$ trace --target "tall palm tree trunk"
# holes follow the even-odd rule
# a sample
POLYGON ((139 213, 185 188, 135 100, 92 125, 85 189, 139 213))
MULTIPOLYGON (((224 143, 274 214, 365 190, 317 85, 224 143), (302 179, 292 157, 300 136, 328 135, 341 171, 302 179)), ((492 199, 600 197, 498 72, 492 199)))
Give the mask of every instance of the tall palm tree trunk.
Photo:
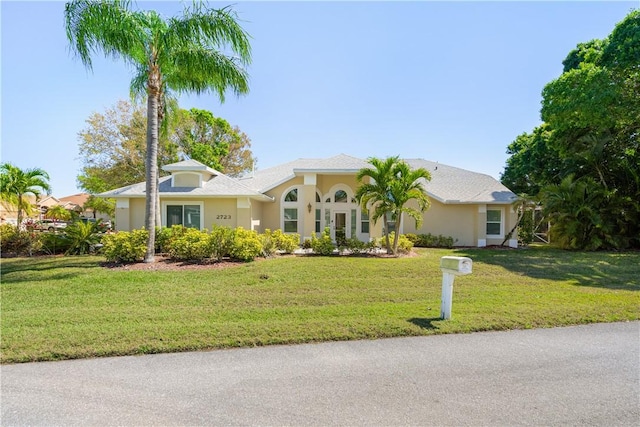
POLYGON ((158 90, 154 87, 151 76, 148 90, 147 109, 147 137, 146 180, 145 227, 149 235, 147 242, 147 248, 144 260, 145 264, 154 262, 155 246, 155 234, 157 199, 157 181, 158 171, 157 164, 158 142, 158 118, 157 114, 158 104, 158 90))
POLYGON ((23 200, 23 194, 18 194, 17 211, 17 226, 19 230, 22 224, 23 214, 23 206, 22 208, 23 200))

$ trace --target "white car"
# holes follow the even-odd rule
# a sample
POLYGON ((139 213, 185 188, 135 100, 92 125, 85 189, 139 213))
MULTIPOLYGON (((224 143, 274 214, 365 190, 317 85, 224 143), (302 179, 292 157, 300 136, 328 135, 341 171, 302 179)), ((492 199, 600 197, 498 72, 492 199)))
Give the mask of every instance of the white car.
POLYGON ((36 222, 34 228, 41 231, 54 231, 61 230, 67 227, 67 223, 62 221, 57 221, 50 219, 43 219, 36 222))

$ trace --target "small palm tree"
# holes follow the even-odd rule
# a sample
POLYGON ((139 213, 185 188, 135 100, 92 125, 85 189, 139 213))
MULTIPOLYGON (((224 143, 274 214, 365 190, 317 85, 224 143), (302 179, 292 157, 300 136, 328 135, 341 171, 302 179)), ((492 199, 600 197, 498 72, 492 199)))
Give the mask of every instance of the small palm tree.
POLYGON ((22 223, 23 213, 30 215, 33 211, 33 206, 28 197, 30 195, 35 196, 37 200, 43 192, 50 192, 51 188, 48 182, 50 176, 43 170, 38 168, 28 169, 24 171, 9 163, 0 164, 0 196, 3 202, 11 206, 17 207, 17 222, 19 227, 22 223))
POLYGON ((93 246, 100 242, 101 236, 95 222, 87 222, 77 221, 65 228, 65 234, 70 242, 70 246, 66 253, 67 254, 75 254, 82 255, 90 253, 93 246))
POLYGON ((391 210, 388 205, 388 196, 390 184, 392 177, 392 171, 394 164, 399 161, 399 157, 395 156, 382 160, 374 157, 368 159, 368 163, 373 167, 361 169, 356 176, 359 183, 361 183, 356 192, 355 196, 363 209, 372 211, 371 219, 375 224, 381 218, 385 220, 384 227, 387 252, 391 252, 391 248, 389 240, 389 226, 387 213, 391 210), (369 179, 365 183, 365 178, 369 179))
POLYGON ((55 221, 66 221, 70 220, 72 216, 70 211, 66 209, 60 205, 56 205, 49 207, 45 215, 46 217, 54 220, 55 221))
MULTIPOLYGON (((130 11, 130 2, 118 0, 74 0, 65 5, 65 23, 67 36, 74 50, 87 68, 92 69, 92 53, 101 52, 107 57, 123 60, 136 70, 131 83, 132 93, 147 97, 146 203, 145 216, 145 229, 155 231, 158 200, 158 140, 165 109, 171 98, 171 91, 179 93, 196 93, 215 92, 223 103, 227 89, 232 89, 237 96, 248 92, 248 76, 243 67, 250 63, 250 51, 249 36, 238 24, 236 15, 229 8, 209 9, 200 2, 194 2, 191 8, 186 8, 180 18, 164 18, 154 11, 130 11), (221 50, 230 51, 234 56, 222 54, 221 50)), ((155 233, 150 232, 144 262, 154 261, 155 233)))
POLYGON ((411 169, 409 165, 397 156, 382 160, 375 158, 370 158, 369 163, 374 167, 361 169, 357 175, 358 181, 362 183, 365 177, 369 177, 369 182, 361 184, 356 193, 356 197, 364 209, 373 208, 372 220, 376 222, 379 218, 385 218, 385 232, 387 251, 396 254, 398 246, 400 228, 402 224, 403 214, 407 214, 416 221, 416 227, 420 227, 423 220, 422 213, 429 208, 430 202, 423 183, 431 179, 430 173, 425 168, 411 169), (390 249, 388 217, 396 221, 396 230, 392 247, 390 249), (416 200, 418 204, 418 209, 408 206, 409 200, 416 200))

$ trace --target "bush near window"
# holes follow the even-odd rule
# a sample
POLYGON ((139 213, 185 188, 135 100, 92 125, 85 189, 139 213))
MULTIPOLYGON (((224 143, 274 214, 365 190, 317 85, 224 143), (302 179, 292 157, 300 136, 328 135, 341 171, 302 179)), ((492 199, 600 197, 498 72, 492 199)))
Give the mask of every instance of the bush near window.
POLYGON ((279 251, 282 253, 289 254, 294 252, 299 247, 300 235, 296 233, 292 234, 285 234, 282 230, 278 229, 273 231, 266 229, 264 233, 261 235, 263 243, 263 254, 266 256, 270 256, 279 251))
POLYGON ((320 255, 331 255, 335 249, 335 246, 331 240, 330 231, 331 230, 326 226, 322 234, 319 238, 314 235, 311 236, 311 248, 315 254, 320 255))
POLYGON ((179 260, 191 260, 198 261, 211 258, 213 253, 212 242, 209 234, 206 229, 202 231, 194 228, 186 228, 181 235, 173 237, 167 245, 167 252, 171 258, 179 260))
POLYGON ((230 257, 233 248, 235 236, 234 230, 229 227, 223 226, 213 225, 210 235, 210 240, 212 248, 212 258, 221 261, 225 257, 230 257))
POLYGON ((408 233, 404 235, 405 237, 413 243, 413 246, 418 247, 446 248, 452 248, 455 242, 454 237, 440 235, 436 236, 429 233, 427 234, 418 234, 408 233))

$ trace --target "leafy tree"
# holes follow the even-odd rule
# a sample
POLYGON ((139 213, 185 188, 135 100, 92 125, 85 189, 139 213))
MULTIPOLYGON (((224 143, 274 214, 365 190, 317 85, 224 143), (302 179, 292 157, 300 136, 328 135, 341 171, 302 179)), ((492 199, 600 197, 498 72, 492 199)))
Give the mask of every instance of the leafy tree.
POLYGON ((251 154, 246 147, 251 145, 249 139, 236 127, 232 127, 226 120, 214 116, 211 112, 194 108, 189 110, 180 110, 176 116, 172 131, 172 139, 183 154, 208 166, 225 173, 234 176, 247 169, 245 165, 247 161, 244 157, 248 154, 249 159, 252 163, 251 154))
POLYGON ((543 205, 566 210, 556 212, 551 232, 565 247, 580 248, 611 248, 640 247, 640 112, 640 10, 634 10, 616 26, 610 36, 603 40, 594 40, 580 44, 564 59, 564 73, 544 87, 541 114, 544 123, 531 133, 519 136, 508 148, 509 158, 501 181, 514 191, 534 196, 542 189, 540 200, 543 205), (567 210, 577 208, 576 200, 591 203, 594 214, 581 217, 582 227, 567 225, 575 213, 567 210), (582 226, 594 232, 593 239, 585 238, 582 226), (565 204, 557 202, 560 195, 568 200, 565 204), (585 188, 592 193, 592 197, 584 197, 585 188), (572 181, 564 182, 571 175, 572 181))
POLYGON ((254 165, 256 161, 251 150, 251 142, 248 136, 235 125, 232 129, 235 135, 229 145, 228 153, 221 158, 220 162, 222 166, 222 172, 233 177, 239 177, 253 170, 254 165))
MULTIPOLYGON (((82 171, 78 177, 78 185, 89 193, 95 194, 116 188, 134 184, 145 180, 145 163, 146 113, 144 107, 124 100, 120 100, 102 113, 93 113, 86 121, 87 126, 78 134, 80 157, 83 163, 82 171)), ((183 152, 196 159, 231 176, 238 176, 252 168, 254 160, 250 149, 251 143, 247 135, 240 131, 239 127, 232 127, 226 120, 213 117, 209 111, 197 110, 204 116, 211 116, 214 121, 209 133, 213 136, 213 144, 217 141, 229 145, 226 154, 214 158, 212 162, 196 156, 181 146, 181 135, 191 131, 194 124, 190 111, 175 107, 174 112, 168 118, 166 127, 159 140, 158 167, 179 161, 179 152, 183 152)))
MULTIPOLYGON (((248 92, 247 72, 242 67, 250 62, 250 48, 248 35, 238 24, 236 15, 230 8, 212 9, 201 3, 195 3, 184 11, 182 17, 165 19, 154 11, 131 11, 127 1, 100 1, 74 0, 65 5, 65 19, 67 36, 74 50, 87 68, 92 69, 92 53, 101 52, 107 57, 123 60, 137 70, 130 85, 133 93, 147 95, 146 180, 145 228, 150 231, 155 230, 157 205, 158 167, 157 159, 160 118, 170 92, 182 93, 191 91, 198 94, 213 91, 223 103, 227 89, 231 89, 238 95, 248 92), (220 51, 230 51, 235 57, 227 55, 220 51)), ((145 262, 154 262, 155 232, 149 232, 145 262)))
POLYGON ((381 218, 385 218, 385 240, 388 252, 396 254, 398 250, 399 233, 394 233, 393 246, 390 248, 389 235, 389 219, 396 221, 396 231, 401 228, 403 214, 407 214, 416 221, 416 227, 419 227, 423 219, 422 214, 430 205, 426 191, 423 185, 424 180, 428 181, 431 177, 429 172, 425 168, 411 169, 407 163, 395 156, 382 160, 375 158, 371 158, 367 161, 374 167, 361 169, 357 175, 357 180, 361 183, 356 192, 356 198, 364 209, 374 209, 371 218, 374 222, 381 218), (418 209, 408 206, 409 200, 416 200, 418 204, 418 209), (369 178, 368 182, 364 182, 365 177, 369 178))
POLYGON ((19 227, 22 223, 23 213, 30 215, 33 211, 33 207, 28 197, 30 195, 35 196, 37 200, 44 191, 50 194, 51 188, 48 182, 49 176, 44 170, 37 168, 23 170, 9 163, 3 163, 0 167, 0 195, 3 203, 17 208, 17 222, 19 227))
MULTIPOLYGON (((112 107, 106 109, 104 113, 93 113, 86 121, 87 127, 78 133, 80 158, 82 159, 83 165, 78 181, 80 187, 90 193, 94 194, 120 187, 134 184, 145 180, 146 126, 146 114, 144 106, 138 105, 121 99, 112 107)), ((172 163, 178 160, 176 148, 165 138, 161 138, 158 152, 158 163, 162 165, 172 163)))
POLYGON ((553 182, 559 182, 564 174, 567 167, 554 146, 552 129, 546 124, 542 124, 534 129, 531 133, 524 133, 518 136, 507 148, 507 154, 510 154, 504 171, 501 176, 501 182, 510 189, 517 194, 536 195, 544 185, 553 182))

